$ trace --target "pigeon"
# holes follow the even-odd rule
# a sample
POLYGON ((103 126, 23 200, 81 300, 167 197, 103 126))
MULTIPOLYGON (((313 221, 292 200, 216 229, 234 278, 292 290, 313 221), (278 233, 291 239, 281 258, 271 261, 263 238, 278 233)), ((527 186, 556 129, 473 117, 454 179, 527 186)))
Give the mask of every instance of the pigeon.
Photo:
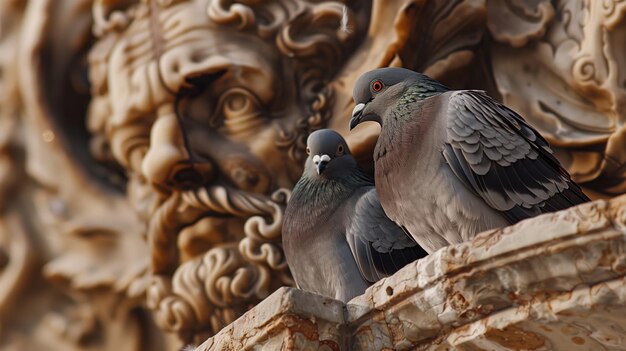
POLYGON ((313 132, 307 139, 307 158, 303 173, 293 190, 285 211, 282 234, 283 247, 288 265, 299 288, 345 302, 363 293, 373 283, 394 273, 408 263, 426 256, 426 252, 401 228, 387 217, 378 200, 372 176, 360 168, 352 155, 344 138, 333 130, 323 129, 313 132))
POLYGON ((407 230, 421 247, 431 253, 445 246, 469 240, 478 233, 491 229, 506 226, 543 213, 561 210, 590 200, 555 158, 547 141, 518 114, 481 91, 475 90, 453 90, 425 75, 402 68, 381 68, 363 74, 357 81, 353 90, 354 108, 349 126, 350 130, 366 120, 380 123, 381 129, 374 151, 375 177, 376 187, 382 207, 390 219, 407 230))

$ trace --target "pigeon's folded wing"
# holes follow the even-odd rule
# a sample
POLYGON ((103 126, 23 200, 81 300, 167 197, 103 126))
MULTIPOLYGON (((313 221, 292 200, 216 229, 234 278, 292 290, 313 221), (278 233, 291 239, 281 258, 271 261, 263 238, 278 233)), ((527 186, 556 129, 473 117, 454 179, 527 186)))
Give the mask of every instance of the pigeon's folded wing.
POLYGON ((363 277, 369 282, 373 282, 390 275, 408 263, 428 255, 406 232, 387 217, 379 202, 375 189, 373 188, 364 194, 357 202, 354 217, 346 232, 347 240, 356 262, 363 277))
POLYGON ((508 221, 512 223, 542 213, 560 210, 589 200, 572 180, 554 156, 547 142, 515 112, 494 100, 481 91, 460 91, 451 95, 446 114, 448 139, 443 150, 444 157, 454 173, 466 186, 483 199, 491 207, 501 212, 508 221))

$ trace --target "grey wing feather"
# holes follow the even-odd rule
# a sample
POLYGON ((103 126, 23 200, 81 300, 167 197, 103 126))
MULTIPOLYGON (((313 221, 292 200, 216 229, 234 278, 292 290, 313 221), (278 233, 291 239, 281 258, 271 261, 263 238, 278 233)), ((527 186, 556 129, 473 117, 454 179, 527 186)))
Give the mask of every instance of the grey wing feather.
POLYGON ((546 140, 530 126, 515 112, 494 100, 481 91, 459 91, 450 96, 447 114, 447 133, 448 139, 443 150, 444 157, 456 176, 472 191, 479 196, 491 207, 501 212, 507 220, 511 223, 546 212, 557 211, 589 200, 554 156, 546 140))
POLYGON ((395 272, 410 262, 428 255, 404 230, 387 217, 379 202, 375 188, 372 189, 363 194, 356 203, 354 216, 346 232, 347 240, 361 274, 368 282, 374 282, 395 272))

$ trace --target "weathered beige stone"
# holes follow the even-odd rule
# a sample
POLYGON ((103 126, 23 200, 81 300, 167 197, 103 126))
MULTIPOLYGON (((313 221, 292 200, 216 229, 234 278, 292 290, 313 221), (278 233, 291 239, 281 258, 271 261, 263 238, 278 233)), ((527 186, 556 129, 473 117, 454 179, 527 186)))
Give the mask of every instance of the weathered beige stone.
MULTIPOLYGON (((403 269, 393 276, 382 280, 375 284, 362 296, 356 298, 348 304, 348 321, 356 330, 353 341, 354 349, 369 350, 372 337, 379 340, 380 344, 396 349, 423 348, 474 346, 486 345, 486 350, 495 347, 478 340, 514 340, 523 337, 524 324, 534 327, 535 346, 555 339, 558 333, 544 334, 539 326, 552 323, 562 323, 583 332, 584 328, 568 322, 569 311, 581 310, 582 315, 600 313, 604 307, 607 315, 620 312, 610 308, 621 301, 626 270, 626 209, 626 196, 609 201, 598 201, 557 213, 544 215, 521 222, 513 226, 480 234, 470 242, 445 248, 403 269), (373 329, 383 331, 372 335, 373 329), (599 302, 608 306, 599 307, 599 302)), ((564 349, 558 343, 550 349, 564 349)), ((512 341, 507 347, 515 349, 512 341)))
POLYGON ((329 351, 346 349, 344 329, 344 305, 339 301, 313 294, 295 288, 281 288, 235 322, 221 330, 218 334, 199 346, 196 350, 312 350, 329 351))
POLYGON ((346 305, 292 289, 279 291, 197 349, 200 350, 251 350, 260 345, 265 350, 305 350, 318 348, 321 337, 309 337, 301 343, 290 341, 298 338, 301 323, 278 327, 283 342, 269 340, 265 335, 278 335, 274 321, 288 318, 323 330, 335 340, 345 340, 346 344, 337 343, 341 350, 476 350, 525 349, 534 350, 597 349, 626 350, 626 224, 626 195, 609 201, 601 200, 564 211, 527 220, 513 226, 480 234, 470 242, 444 248, 425 258, 408 265, 393 276, 380 281, 346 305), (251 341, 251 335, 260 335, 258 345, 251 341))

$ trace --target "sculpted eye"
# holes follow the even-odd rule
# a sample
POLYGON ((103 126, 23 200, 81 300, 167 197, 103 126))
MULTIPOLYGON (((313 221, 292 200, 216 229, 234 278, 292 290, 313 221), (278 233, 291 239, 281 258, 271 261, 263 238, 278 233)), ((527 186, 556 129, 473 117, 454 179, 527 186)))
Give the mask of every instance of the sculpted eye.
POLYGON ((242 88, 232 88, 221 95, 219 103, 219 106, 226 119, 235 119, 242 116, 252 114, 258 111, 259 101, 250 91, 242 88))
POLYGON ((374 92, 378 92, 382 90, 383 86, 383 84, 380 80, 376 80, 372 82, 371 87, 374 92))
POLYGON ((306 147, 306 151, 307 155, 310 155, 310 148, 308 147, 306 147))
POLYGON ((212 127, 218 127, 223 126, 231 132, 236 133, 248 130, 252 130, 262 123, 260 102, 256 96, 248 90, 243 88, 231 88, 223 93, 219 99, 217 109, 212 122, 212 127))

